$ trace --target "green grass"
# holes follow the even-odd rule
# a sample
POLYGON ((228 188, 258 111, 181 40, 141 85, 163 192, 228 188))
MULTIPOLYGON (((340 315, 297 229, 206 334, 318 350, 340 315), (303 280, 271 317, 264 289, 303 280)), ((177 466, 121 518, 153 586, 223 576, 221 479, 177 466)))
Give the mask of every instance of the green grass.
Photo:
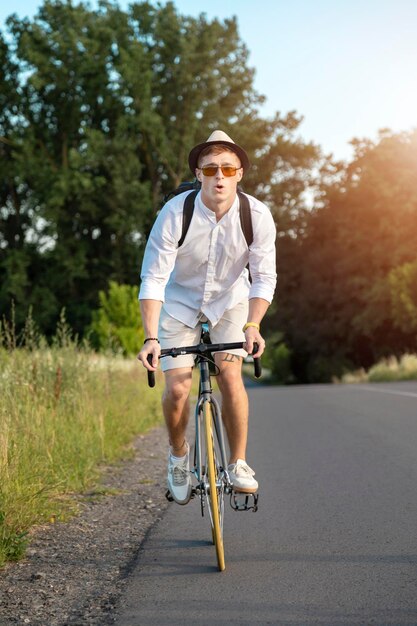
POLYGON ((417 380, 417 355, 411 354, 405 354, 399 358, 393 357, 382 360, 370 368, 368 371, 360 370, 343 375, 341 382, 346 383, 371 382, 387 382, 396 381, 417 380))
POLYGON ((74 495, 84 492, 96 484, 100 475, 100 466, 131 455, 133 438, 162 420, 160 409, 160 392, 148 388, 145 372, 135 359, 128 360, 98 355, 69 341, 64 346, 31 350, 26 349, 0 350, 0 505, 0 566, 9 560, 16 560, 24 554, 30 528, 35 525, 65 519, 77 511, 77 500, 74 495))

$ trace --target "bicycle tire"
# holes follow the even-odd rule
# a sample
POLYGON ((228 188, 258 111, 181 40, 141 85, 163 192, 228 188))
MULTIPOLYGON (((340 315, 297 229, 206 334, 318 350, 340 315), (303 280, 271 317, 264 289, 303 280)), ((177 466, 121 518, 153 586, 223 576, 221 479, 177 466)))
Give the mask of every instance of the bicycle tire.
POLYGON ((214 445, 213 441, 212 410, 210 401, 205 401, 203 405, 203 415, 206 449, 207 462, 206 467, 209 488, 208 503, 210 510, 210 516, 212 527, 212 534, 215 547, 218 566, 219 571, 223 571, 225 567, 224 546, 222 528, 219 511, 219 500, 217 486, 218 471, 215 461, 214 445))
MULTIPOLYGON (((213 439, 214 461, 217 472, 218 484, 225 462, 221 450, 219 435, 217 428, 217 424, 221 428, 220 420, 215 403, 211 402, 212 425, 213 439)), ((224 536, 223 532, 224 522, 224 485, 220 480, 220 488, 218 488, 218 504, 220 527, 221 535, 223 539, 223 545, 224 543, 224 536)), ((214 537, 213 539, 213 545, 214 543, 214 537)))

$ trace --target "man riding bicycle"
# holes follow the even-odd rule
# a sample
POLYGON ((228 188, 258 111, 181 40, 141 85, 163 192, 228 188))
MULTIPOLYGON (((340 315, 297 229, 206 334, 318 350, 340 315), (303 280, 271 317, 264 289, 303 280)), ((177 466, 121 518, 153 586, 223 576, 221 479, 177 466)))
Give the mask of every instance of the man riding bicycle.
MULTIPOLYGON (((149 371, 156 371, 161 348, 179 347, 199 343, 201 322, 208 322, 213 343, 244 342, 246 350, 233 350, 227 353, 217 353, 214 357, 219 372, 217 379, 222 398, 222 413, 230 450, 228 472, 235 491, 255 493, 259 487, 253 471, 246 463, 246 452, 248 428, 248 399, 242 377, 242 362, 247 353, 251 353, 255 342, 259 347, 254 357, 260 357, 266 344, 260 333, 260 324, 272 300, 276 283, 275 258, 275 225, 268 207, 252 196, 248 196, 254 238, 249 248, 241 226, 237 187, 250 165, 247 153, 222 131, 216 129, 206 141, 194 147, 189 154, 189 167, 202 186, 196 197, 192 219, 183 244, 178 246, 182 234, 184 201, 189 192, 182 193, 169 200, 158 215, 147 242, 141 273, 140 304, 146 341, 137 357, 149 371), (251 282, 246 267, 249 262, 251 282)), ((170 444, 168 459, 168 487, 176 503, 187 504, 191 495, 191 478, 189 468, 189 447, 186 436, 190 408, 189 403, 194 358, 191 354, 173 358, 168 356, 160 363, 166 380, 162 403, 170 444)))

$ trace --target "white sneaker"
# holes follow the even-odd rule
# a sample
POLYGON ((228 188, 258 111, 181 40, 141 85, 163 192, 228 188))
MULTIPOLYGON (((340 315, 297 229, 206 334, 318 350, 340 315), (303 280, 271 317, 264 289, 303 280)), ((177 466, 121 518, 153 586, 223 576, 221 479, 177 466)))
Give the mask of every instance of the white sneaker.
POLYGON ((253 477, 255 473, 247 464, 244 460, 238 459, 235 463, 228 466, 228 471, 231 482, 235 491, 247 493, 255 493, 258 488, 258 482, 253 477))
POLYGON ((189 446, 187 442, 187 454, 181 459, 174 458, 169 450, 168 459, 168 477, 167 475, 168 488, 174 500, 179 504, 183 505, 188 503, 190 499, 192 487, 189 466, 189 446))

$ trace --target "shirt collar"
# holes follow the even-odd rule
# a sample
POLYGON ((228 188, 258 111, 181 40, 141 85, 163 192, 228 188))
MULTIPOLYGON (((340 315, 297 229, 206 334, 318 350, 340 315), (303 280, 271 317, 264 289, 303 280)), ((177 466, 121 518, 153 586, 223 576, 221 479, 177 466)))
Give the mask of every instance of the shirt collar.
MULTIPOLYGON (((216 222, 216 217, 215 213, 204 204, 201 197, 201 190, 196 197, 196 206, 212 221, 216 222)), ((239 198, 237 192, 231 207, 223 217, 222 219, 228 215, 230 215, 234 212, 238 210, 239 204, 239 198)))

